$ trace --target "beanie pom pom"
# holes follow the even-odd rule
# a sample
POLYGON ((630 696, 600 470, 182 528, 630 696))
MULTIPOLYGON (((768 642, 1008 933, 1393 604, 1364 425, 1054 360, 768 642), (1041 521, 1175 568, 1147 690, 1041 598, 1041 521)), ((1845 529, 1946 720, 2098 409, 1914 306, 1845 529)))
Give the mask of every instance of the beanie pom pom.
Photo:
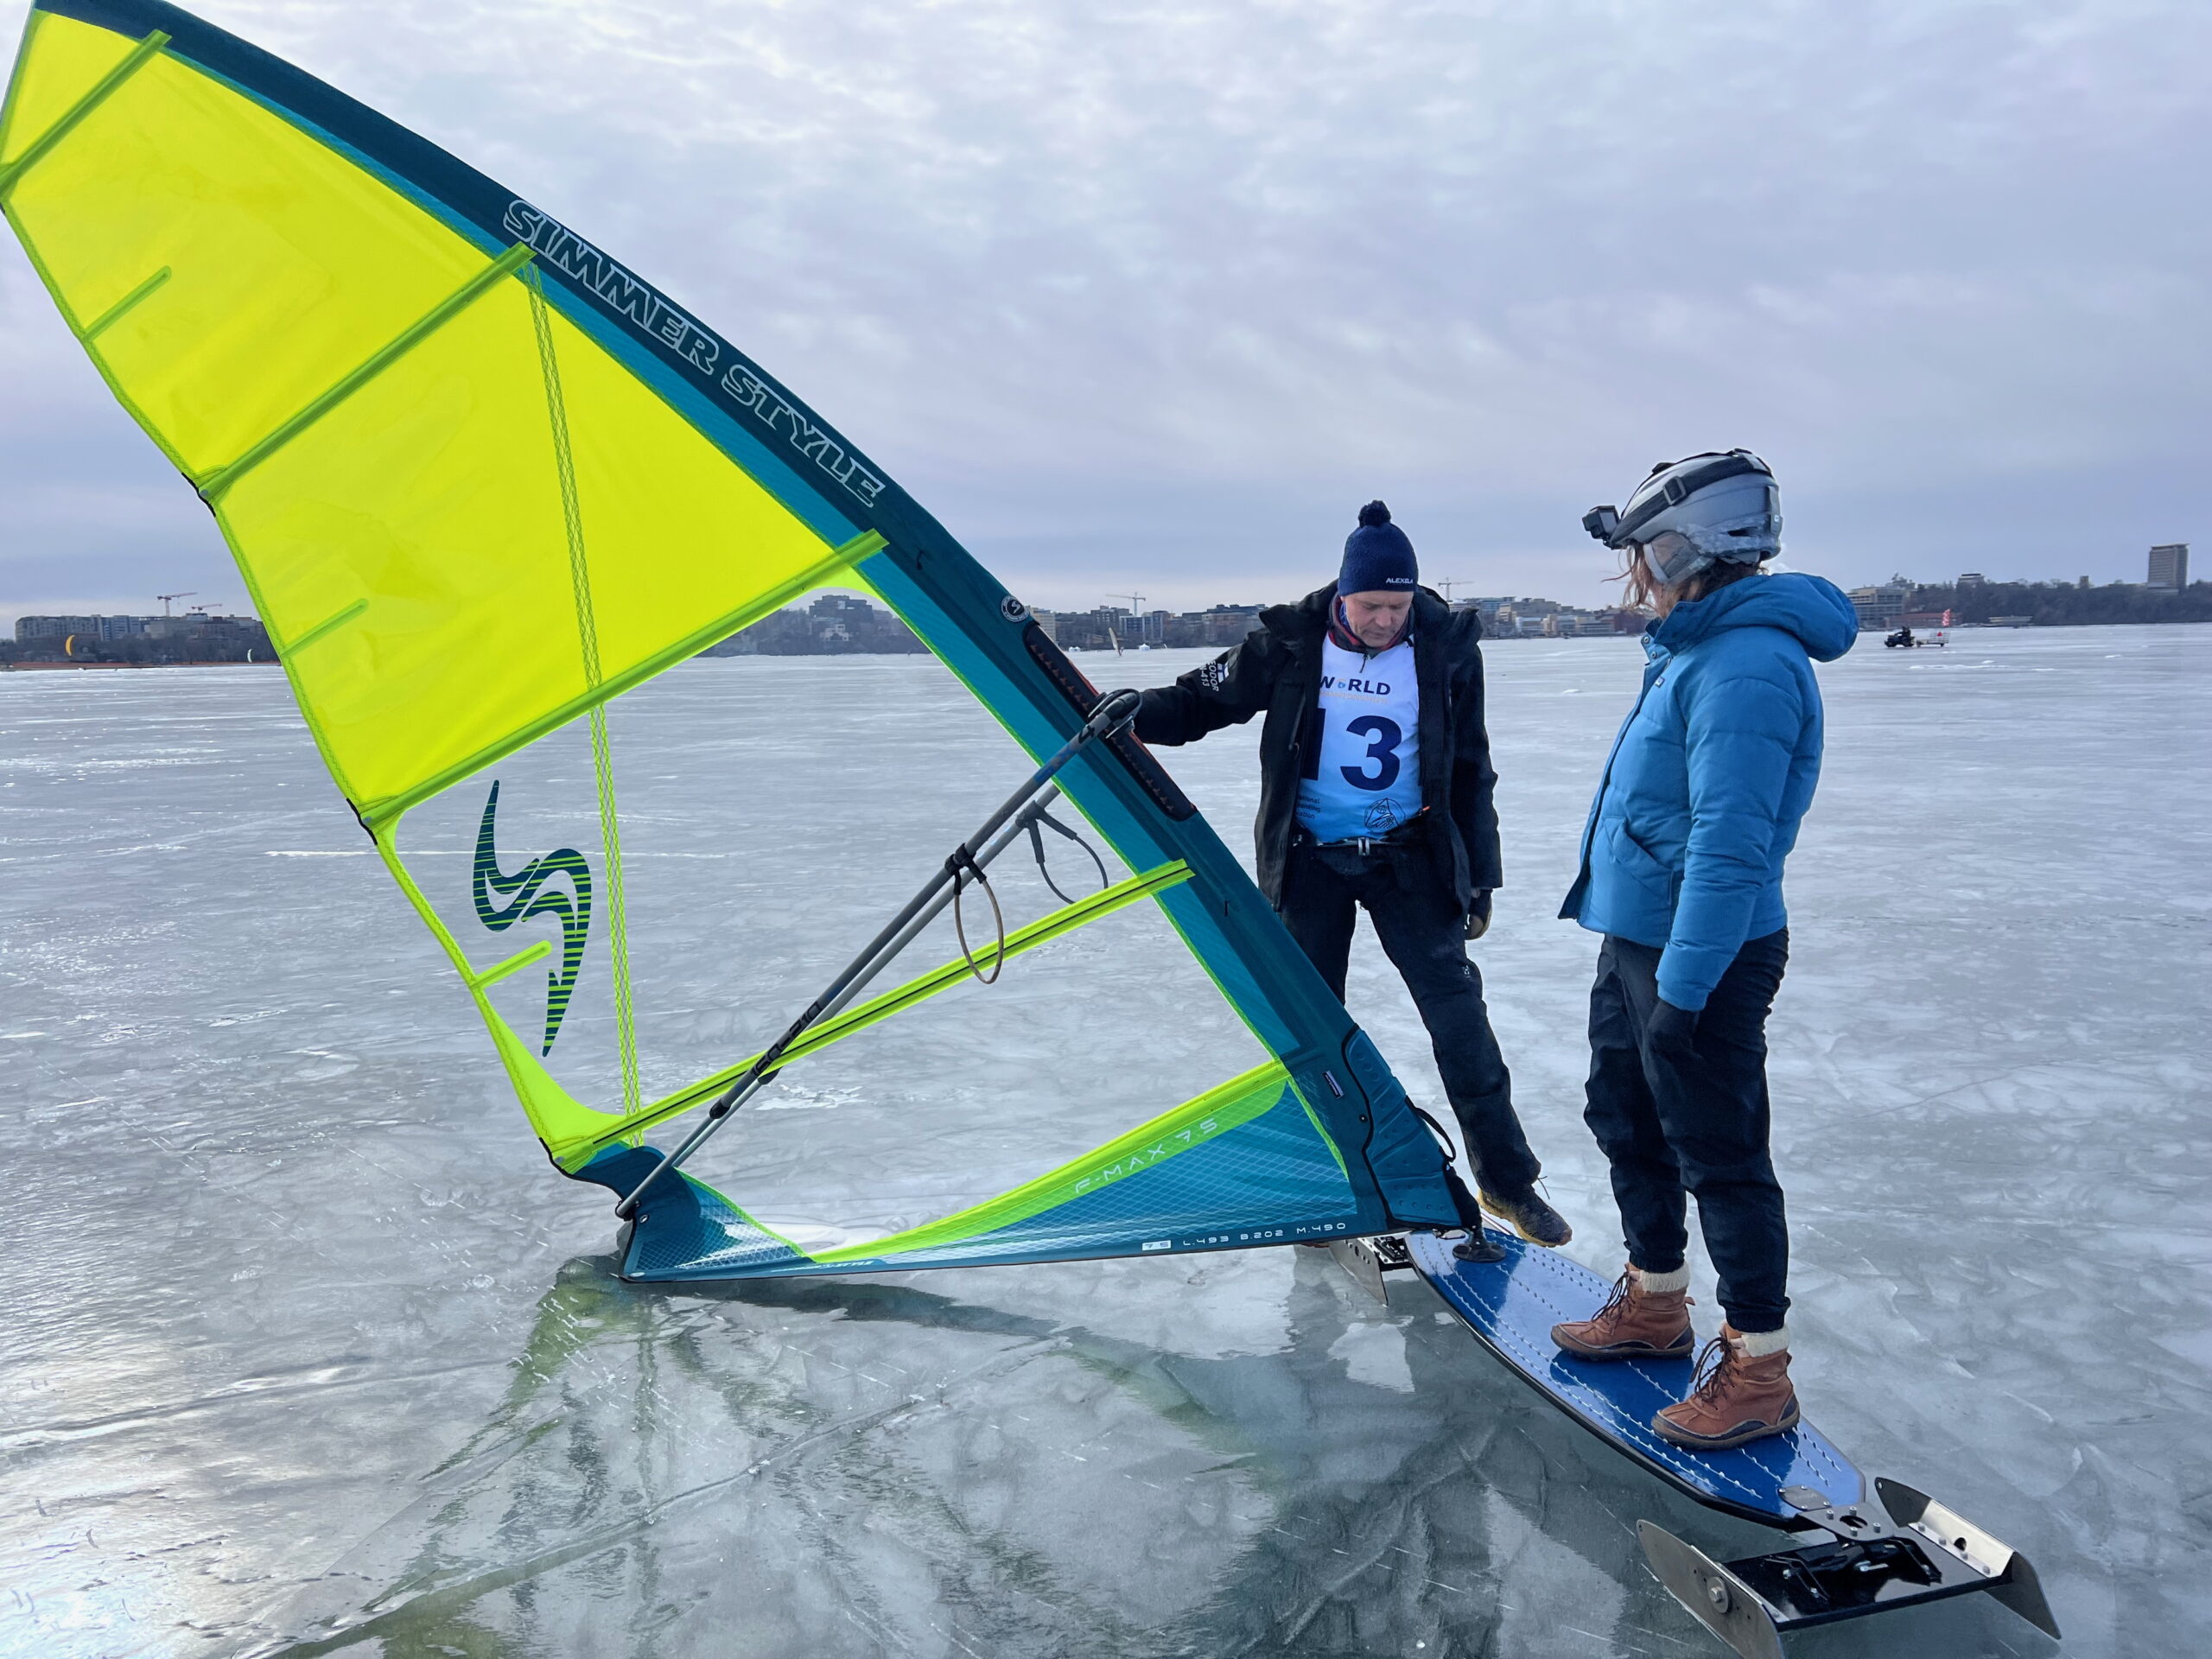
POLYGON ((1378 499, 1370 502, 1358 510, 1357 521, 1363 526, 1375 526, 1391 523, 1389 510, 1384 503, 1378 499))

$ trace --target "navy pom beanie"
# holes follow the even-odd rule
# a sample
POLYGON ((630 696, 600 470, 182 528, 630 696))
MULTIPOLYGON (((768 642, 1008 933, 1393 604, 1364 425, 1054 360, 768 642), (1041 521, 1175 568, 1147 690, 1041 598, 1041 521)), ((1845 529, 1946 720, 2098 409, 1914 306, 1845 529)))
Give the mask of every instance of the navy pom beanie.
POLYGON ((1414 593, 1418 585, 1418 569, 1414 548, 1404 532, 1391 522, 1388 507, 1378 499, 1360 509, 1358 526, 1347 539, 1337 587, 1338 595, 1377 592, 1414 593))

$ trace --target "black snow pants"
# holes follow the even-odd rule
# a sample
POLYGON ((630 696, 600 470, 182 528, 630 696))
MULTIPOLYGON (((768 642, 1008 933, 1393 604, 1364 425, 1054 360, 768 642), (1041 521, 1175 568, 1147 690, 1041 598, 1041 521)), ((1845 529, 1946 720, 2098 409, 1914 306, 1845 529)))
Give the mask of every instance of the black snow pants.
POLYGON ((1706 1249, 1719 1274, 1719 1300, 1730 1325, 1741 1332, 1770 1332, 1785 1323, 1788 1249, 1783 1195, 1771 1165, 1764 1025, 1785 969, 1789 936, 1784 929, 1744 944, 1698 1018, 1695 1063, 1681 1063, 1649 1046, 1646 1028, 1656 1004, 1660 950, 1615 936, 1605 936, 1592 994, 1589 1029, 1592 1053, 1585 1117, 1608 1160, 1630 1262, 1643 1271, 1664 1274, 1682 1267, 1688 1243, 1686 1195, 1695 1195, 1706 1249))
POLYGON ((1403 978, 1432 1040, 1433 1055, 1482 1187, 1500 1198, 1518 1198, 1530 1192, 1541 1170, 1512 1106, 1510 1078, 1488 1018, 1479 972, 1465 954, 1464 914, 1429 861, 1417 850, 1381 849, 1364 859, 1348 850, 1317 849, 1301 830, 1294 842, 1285 873, 1281 915, 1288 931, 1341 1001, 1358 906, 1366 908, 1383 950, 1403 978))

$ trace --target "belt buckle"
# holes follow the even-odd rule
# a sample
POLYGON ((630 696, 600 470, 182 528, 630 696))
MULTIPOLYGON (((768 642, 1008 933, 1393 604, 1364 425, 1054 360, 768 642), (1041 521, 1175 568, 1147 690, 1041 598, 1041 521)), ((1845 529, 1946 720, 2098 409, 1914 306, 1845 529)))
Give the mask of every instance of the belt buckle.
POLYGON ((1369 836, 1362 836, 1356 838, 1359 857, 1365 858, 1370 856, 1370 840, 1369 836))

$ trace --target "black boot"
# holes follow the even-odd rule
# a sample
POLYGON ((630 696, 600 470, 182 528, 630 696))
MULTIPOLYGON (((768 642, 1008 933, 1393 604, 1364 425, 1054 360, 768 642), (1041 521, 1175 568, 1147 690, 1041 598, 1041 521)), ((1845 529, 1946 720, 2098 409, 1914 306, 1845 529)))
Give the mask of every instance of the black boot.
POLYGON ((1525 1194, 1510 1198, 1502 1198, 1484 1190, 1478 1192, 1480 1207, 1505 1223, 1524 1240, 1548 1248, 1558 1248, 1573 1239, 1572 1229, 1562 1216, 1541 1195, 1532 1189, 1525 1194))

